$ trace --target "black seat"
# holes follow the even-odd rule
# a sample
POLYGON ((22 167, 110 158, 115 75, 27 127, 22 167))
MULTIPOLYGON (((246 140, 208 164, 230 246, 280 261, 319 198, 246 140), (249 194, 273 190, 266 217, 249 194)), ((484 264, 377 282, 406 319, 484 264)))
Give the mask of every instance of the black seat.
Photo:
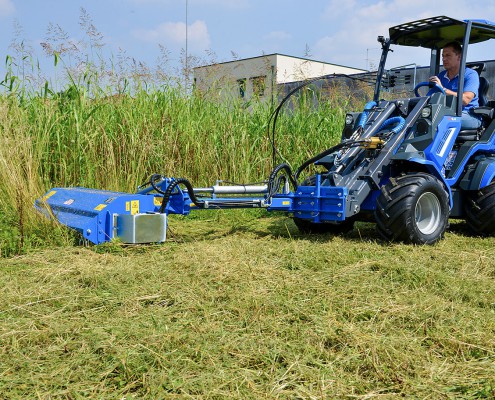
MULTIPOLYGON (((478 140, 485 127, 493 120, 495 113, 494 104, 488 100, 487 94, 490 86, 488 81, 485 77, 479 76, 480 84, 479 83, 478 98, 479 106, 472 111, 476 114, 480 116, 482 120, 482 124, 480 128, 472 130, 461 130, 457 137, 456 142, 474 141, 478 140)), ((473 63, 471 64, 466 64, 467 67, 473 69, 480 75, 485 68, 485 63, 473 63)))
POLYGON ((487 105, 488 101, 489 101, 487 96, 489 88, 489 84, 488 80, 484 77, 480 76, 479 95, 478 93, 479 102, 479 106, 482 107, 487 105))

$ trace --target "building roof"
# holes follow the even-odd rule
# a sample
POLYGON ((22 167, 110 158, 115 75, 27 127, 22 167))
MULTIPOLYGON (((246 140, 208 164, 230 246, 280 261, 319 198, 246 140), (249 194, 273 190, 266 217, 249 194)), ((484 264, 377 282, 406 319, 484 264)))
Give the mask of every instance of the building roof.
POLYGON ((195 67, 192 69, 198 69, 208 67, 215 65, 221 65, 233 63, 242 61, 258 59, 259 58, 265 58, 273 56, 280 56, 312 62, 339 67, 348 68, 354 69, 358 71, 367 72, 366 70, 349 66, 342 65, 340 64, 330 63, 323 61, 315 60, 307 58, 288 55, 280 53, 272 53, 270 54, 266 54, 259 56, 244 58, 223 62, 211 64, 195 67))

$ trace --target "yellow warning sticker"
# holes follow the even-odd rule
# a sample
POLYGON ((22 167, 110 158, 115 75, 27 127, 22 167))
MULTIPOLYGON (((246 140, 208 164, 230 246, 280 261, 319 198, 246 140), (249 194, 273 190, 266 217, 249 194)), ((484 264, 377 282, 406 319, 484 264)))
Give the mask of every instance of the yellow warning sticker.
POLYGON ((42 197, 42 201, 45 201, 56 193, 56 191, 50 191, 50 192, 46 194, 46 195, 42 197))
POLYGON ((130 207, 131 207, 130 211, 131 215, 134 215, 139 213, 139 200, 132 200, 131 203, 130 207))
POLYGON ((163 198, 164 197, 154 197, 154 205, 157 206, 161 206, 163 198))
POLYGON ((130 202, 128 201, 125 203, 126 207, 126 212, 129 212, 130 210, 130 202))
POLYGON ((290 205, 290 201, 284 201, 283 200, 282 205, 286 206, 290 205))
POLYGON ((97 205, 94 209, 95 210, 100 211, 104 209, 107 205, 105 204, 101 204, 97 205))

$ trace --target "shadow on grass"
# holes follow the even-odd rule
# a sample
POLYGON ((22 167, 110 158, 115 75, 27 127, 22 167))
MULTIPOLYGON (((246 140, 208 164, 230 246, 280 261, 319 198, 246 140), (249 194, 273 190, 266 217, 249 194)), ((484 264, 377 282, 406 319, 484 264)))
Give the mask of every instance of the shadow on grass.
MULTIPOLYGON (((175 242, 210 241, 234 235, 252 235, 258 238, 267 238, 293 240, 302 240, 314 242, 330 241, 337 236, 354 243, 371 242, 377 245, 385 247, 389 246, 393 243, 402 243, 400 242, 390 242, 381 238, 374 222, 356 222, 353 230, 346 233, 303 233, 299 231, 292 218, 284 215, 272 213, 274 214, 245 214, 239 219, 237 214, 225 215, 221 219, 213 218, 196 218, 192 219, 184 218, 177 219, 170 224, 167 239, 175 242)), ((452 220, 447 233, 467 238, 474 237, 464 220, 452 220)))
POLYGON ((463 237, 476 237, 476 236, 471 230, 465 220, 450 220, 450 222, 449 227, 447 231, 463 237))
MULTIPOLYGON (((187 242, 201 240, 214 240, 234 235, 253 235, 259 238, 266 238, 296 240, 303 240, 315 242, 329 241, 338 236, 357 242, 370 241, 377 242, 378 235, 376 231, 374 223, 357 222, 353 230, 345 234, 321 233, 302 233, 296 226, 292 218, 279 215, 268 214, 261 216, 235 221, 208 221, 197 219, 193 222, 184 220, 180 221, 175 221, 169 228, 167 241, 171 239, 177 242, 187 242)), ((384 240, 377 243, 388 244, 384 240)))
POLYGON ((356 222, 353 230, 346 233, 306 233, 300 232, 291 218, 287 217, 288 218, 273 218, 268 227, 269 230, 268 235, 275 237, 286 238, 296 240, 307 240, 316 242, 320 242, 326 240, 330 240, 335 237, 341 237, 354 242, 361 242, 366 241, 375 242, 379 244, 387 245, 387 242, 380 239, 376 230, 374 223, 366 222, 356 222))
MULTIPOLYGON (((293 221, 290 217, 283 218, 277 217, 271 219, 270 223, 268 226, 268 231, 260 231, 256 233, 262 236, 268 236, 284 238, 288 238, 296 240, 308 240, 316 242, 320 242, 326 240, 330 240, 337 236, 353 242, 371 242, 386 247, 393 243, 405 243, 401 242, 389 242, 381 237, 376 228, 376 224, 370 221, 366 222, 360 221, 355 223, 354 229, 349 232, 336 234, 332 233, 304 233, 300 232, 293 221)), ((475 238, 480 236, 474 234, 464 220, 451 220, 449 227, 446 232, 465 238, 475 238)))

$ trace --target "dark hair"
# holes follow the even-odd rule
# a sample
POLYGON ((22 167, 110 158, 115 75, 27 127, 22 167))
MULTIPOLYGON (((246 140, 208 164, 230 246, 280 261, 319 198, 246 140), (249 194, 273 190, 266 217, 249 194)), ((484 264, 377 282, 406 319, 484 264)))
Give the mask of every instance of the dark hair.
POLYGON ((443 46, 444 49, 448 47, 452 48, 454 52, 458 55, 462 53, 462 47, 459 42, 455 41, 452 41, 443 46))

